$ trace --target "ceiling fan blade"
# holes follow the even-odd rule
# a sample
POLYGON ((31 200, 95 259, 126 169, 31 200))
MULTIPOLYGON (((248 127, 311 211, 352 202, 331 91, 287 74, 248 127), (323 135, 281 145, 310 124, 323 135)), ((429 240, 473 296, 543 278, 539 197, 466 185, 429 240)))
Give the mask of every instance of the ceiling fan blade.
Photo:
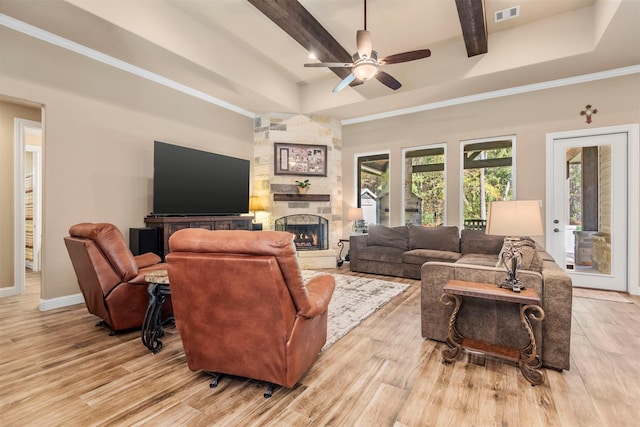
POLYGON ((313 67, 334 68, 344 68, 353 67, 354 63, 334 62, 324 62, 320 63, 310 63, 304 64, 304 67, 313 67))
POLYGON ((372 41, 370 32, 365 30, 357 30, 357 49, 359 57, 362 58, 367 57, 367 58, 371 57, 372 45, 372 41))
POLYGON ((402 86, 400 82, 393 77, 387 73, 383 71, 378 71, 375 76, 375 78, 388 87, 394 90, 398 89, 402 86))
POLYGON ((335 93, 338 92, 348 85, 355 79, 355 75, 351 72, 347 77, 342 80, 332 91, 335 93))
POLYGON ((431 51, 428 49, 420 49, 422 50, 417 50, 405 52, 387 56, 380 59, 379 62, 382 64, 393 64, 406 62, 424 58, 431 56, 431 51))

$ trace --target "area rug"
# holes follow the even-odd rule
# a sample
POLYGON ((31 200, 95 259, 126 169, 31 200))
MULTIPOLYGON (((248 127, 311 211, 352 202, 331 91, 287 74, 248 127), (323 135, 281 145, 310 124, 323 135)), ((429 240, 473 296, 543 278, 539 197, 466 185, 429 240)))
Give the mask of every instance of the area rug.
POLYGON ((579 297, 602 300, 609 301, 628 303, 632 303, 632 301, 617 292, 613 291, 606 291, 590 289, 580 288, 573 288, 573 297, 579 297))
MULTIPOLYGON (((325 350, 367 318, 409 287, 409 285, 381 280, 337 274, 332 274, 335 279, 336 287, 329 306, 328 321, 328 334, 326 343, 321 350, 325 350)), ((305 281, 309 280, 311 277, 325 273, 308 270, 303 270, 302 274, 305 281)))

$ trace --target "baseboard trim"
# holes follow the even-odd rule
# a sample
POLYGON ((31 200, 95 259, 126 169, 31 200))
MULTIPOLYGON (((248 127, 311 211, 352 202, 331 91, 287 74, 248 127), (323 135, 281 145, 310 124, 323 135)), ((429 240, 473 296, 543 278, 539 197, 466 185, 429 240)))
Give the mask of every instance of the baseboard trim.
POLYGON ((19 294, 16 287, 14 286, 10 287, 0 288, 0 298, 17 295, 19 294))
POLYGON ((69 306, 84 303, 84 299, 81 293, 74 294, 50 299, 40 299, 39 308, 40 311, 46 311, 69 306))

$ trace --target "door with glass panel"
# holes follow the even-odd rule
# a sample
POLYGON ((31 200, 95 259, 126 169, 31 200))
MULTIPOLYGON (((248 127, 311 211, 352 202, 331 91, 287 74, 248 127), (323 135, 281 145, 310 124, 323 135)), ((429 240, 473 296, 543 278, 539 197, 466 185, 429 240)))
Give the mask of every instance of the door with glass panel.
POLYGON ((574 286, 622 291, 626 290, 627 272, 627 133, 612 134, 558 139, 553 140, 553 191, 551 211, 551 230, 547 230, 551 244, 550 251, 556 260, 571 277, 574 286))

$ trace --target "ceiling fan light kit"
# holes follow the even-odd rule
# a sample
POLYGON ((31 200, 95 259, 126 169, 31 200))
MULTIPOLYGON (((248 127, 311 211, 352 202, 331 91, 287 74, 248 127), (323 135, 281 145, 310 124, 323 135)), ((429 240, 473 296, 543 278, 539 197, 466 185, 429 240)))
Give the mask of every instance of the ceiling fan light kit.
POLYGON ((364 30, 358 30, 356 36, 357 51, 352 55, 353 63, 327 62, 304 64, 305 67, 351 68, 351 73, 342 80, 332 91, 337 93, 356 79, 364 82, 374 77, 386 86, 393 90, 397 90, 402 86, 401 83, 389 74, 379 69, 382 65, 394 64, 406 62, 428 57, 432 54, 429 49, 424 49, 405 52, 391 55, 378 59, 378 53, 372 49, 372 40, 370 32, 366 30, 366 0, 364 0, 364 30))
POLYGON ((365 81, 375 76, 378 71, 378 65, 375 61, 371 60, 362 60, 353 67, 353 73, 357 79, 365 81))

